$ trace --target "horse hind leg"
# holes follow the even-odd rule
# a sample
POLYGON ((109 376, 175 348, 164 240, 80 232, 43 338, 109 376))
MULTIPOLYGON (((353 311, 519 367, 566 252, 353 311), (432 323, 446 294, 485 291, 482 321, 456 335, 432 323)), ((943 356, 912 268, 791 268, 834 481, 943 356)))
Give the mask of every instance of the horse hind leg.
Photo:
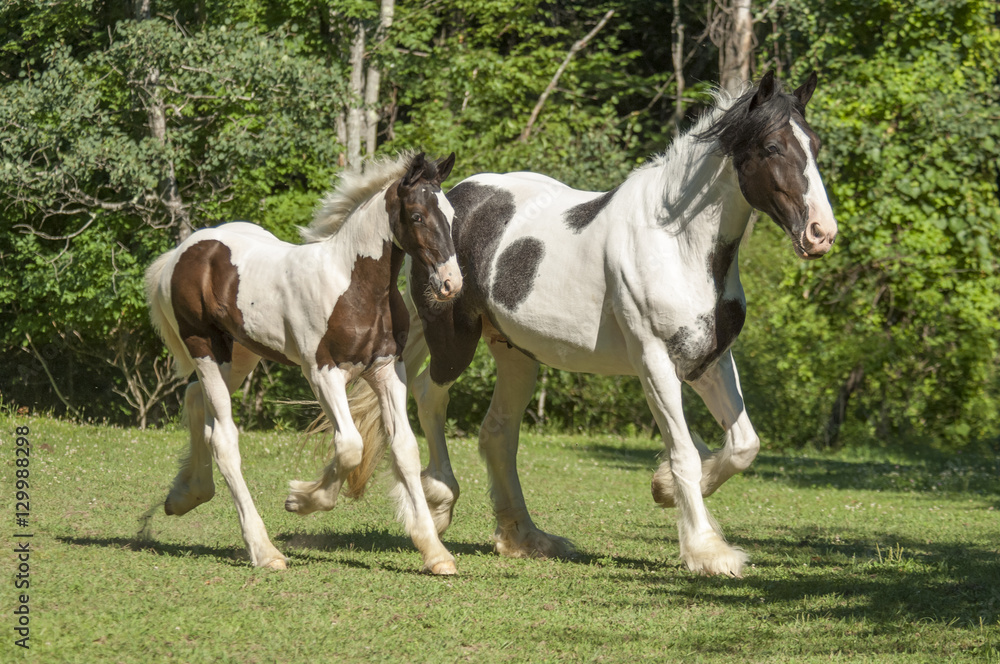
POLYGON ((517 472, 516 462, 520 425, 523 413, 533 394, 539 364, 518 350, 508 348, 504 342, 492 342, 489 347, 497 363, 497 380, 490 406, 480 430, 479 443, 480 452, 486 463, 490 479, 490 494, 493 501, 497 524, 494 539, 497 552, 507 557, 571 557, 575 552, 570 540, 544 532, 534 524, 528 512, 517 472))
POLYGON ((208 357, 195 360, 198 375, 205 395, 206 425, 210 430, 209 442, 215 461, 229 488, 238 512, 243 538, 254 566, 285 570, 288 560, 270 542, 262 520, 254 504, 241 471, 241 458, 238 442, 238 432, 232 417, 231 400, 226 378, 221 367, 208 357))
POLYGON ((182 515, 211 499, 215 493, 211 453, 208 443, 212 428, 207 422, 205 411, 204 393, 200 382, 194 381, 187 386, 185 393, 184 417, 188 424, 190 435, 190 443, 188 453, 182 458, 180 469, 164 503, 164 510, 167 515, 182 515))
POLYGON ((334 508, 343 485, 351 471, 358 467, 362 460, 364 445, 363 438, 353 421, 345 387, 351 378, 338 368, 303 370, 327 417, 335 428, 333 444, 335 453, 317 481, 302 481, 294 480, 289 483, 289 494, 285 502, 285 510, 304 516, 317 511, 328 511, 334 508))
MULTIPOLYGON (((206 423, 204 391, 200 382, 194 381, 187 386, 185 393, 184 418, 188 424, 190 436, 189 452, 182 458, 180 468, 164 504, 166 515, 182 515, 212 499, 215 494, 211 452, 208 442, 212 428, 206 423)), ((230 394, 234 393, 259 362, 260 358, 239 344, 234 344, 232 362, 223 365, 221 371, 226 380, 230 394)))

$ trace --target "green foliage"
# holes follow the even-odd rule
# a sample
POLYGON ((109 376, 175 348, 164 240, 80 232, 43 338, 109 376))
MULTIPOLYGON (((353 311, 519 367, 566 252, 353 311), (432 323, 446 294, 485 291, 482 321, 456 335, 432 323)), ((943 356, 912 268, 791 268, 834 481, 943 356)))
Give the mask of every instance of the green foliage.
POLYGON ((979 1, 798 3, 804 53, 797 60, 796 73, 820 68, 823 77, 808 118, 823 140, 821 167, 841 229, 835 250, 821 261, 805 265, 786 262, 778 295, 762 304, 768 309, 761 326, 750 325, 741 347, 753 362, 776 361, 764 409, 775 410, 779 403, 813 425, 767 429, 779 443, 823 442, 834 399, 853 367, 863 368, 865 379, 852 396, 846 439, 855 443, 904 438, 954 447, 996 437, 1000 422, 997 352, 1000 341, 1000 276, 995 250, 1000 244, 1000 205, 996 145, 1000 138, 1000 69, 995 55, 1000 49, 1000 32, 993 23, 992 4, 979 1))
MULTIPOLYGON (((194 227, 243 218, 292 241, 343 162, 336 126, 347 102, 348 54, 354 25, 375 26, 379 4, 368 0, 208 3, 185 0, 156 2, 153 19, 136 22, 129 4, 75 0, 50 4, 13 0, 0 6, 0 140, 0 348, 0 391, 6 401, 64 412, 38 354, 73 407, 90 416, 128 422, 136 410, 121 398, 129 373, 150 376, 165 352, 148 327, 140 285, 143 266, 175 241, 180 219, 168 199, 169 178, 194 227), (150 129, 154 109, 163 108, 163 135, 150 129)), ((1000 428, 1000 276, 995 255, 1000 245, 998 35, 993 6, 985 0, 831 0, 784 0, 756 5, 760 67, 775 67, 791 82, 818 68, 822 78, 808 116, 824 143, 820 165, 842 230, 833 253, 816 263, 799 263, 776 228, 762 222, 740 260, 749 303, 747 325, 735 348, 750 415, 768 446, 868 445, 897 439, 953 447, 995 442, 1000 428)), ((540 171, 583 189, 608 190, 670 140, 675 99, 668 27, 673 5, 658 0, 552 3, 454 0, 429 3, 397 1, 393 28, 367 52, 382 72, 380 152, 411 148, 459 156, 452 183, 477 171, 540 171), (520 139, 535 105, 571 47, 611 8, 615 16, 568 64, 525 140, 520 139)), ((578 376, 546 369, 544 427, 650 433, 651 418, 636 379, 578 376)), ((300 427, 313 413, 282 401, 310 397, 297 371, 269 365, 239 393, 242 425, 300 427)), ((704 36, 713 22, 703 3, 683 2, 688 118, 697 114, 717 73, 718 52, 704 36)), ((482 347, 452 395, 453 426, 474 432, 490 400, 494 369, 482 347)), ((691 427, 712 443, 719 431, 690 391, 686 398, 691 427)), ((177 416, 175 395, 161 397, 160 418, 177 416)))

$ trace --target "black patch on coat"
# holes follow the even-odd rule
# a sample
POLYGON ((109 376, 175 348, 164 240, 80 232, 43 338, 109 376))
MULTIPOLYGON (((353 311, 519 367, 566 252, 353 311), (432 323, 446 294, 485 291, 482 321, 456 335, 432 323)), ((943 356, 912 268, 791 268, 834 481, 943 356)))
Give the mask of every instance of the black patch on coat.
POLYGON ((580 233, 590 225, 596 217, 611 201, 619 187, 615 187, 614 189, 601 195, 590 201, 578 205, 571 208, 564 213, 564 221, 569 228, 576 234, 580 233))
POLYGON ((510 311, 515 311, 531 292, 538 269, 545 252, 544 245, 538 238, 524 237, 514 241, 503 250, 497 260, 492 286, 492 299, 510 311))
POLYGON ((738 255, 739 239, 715 247, 709 257, 709 267, 716 293, 716 304, 713 313, 699 316, 694 329, 685 326, 680 328, 666 342, 668 353, 681 370, 685 380, 695 380, 718 360, 737 338, 745 322, 746 314, 745 302, 737 299, 724 298, 726 278, 738 255))
POLYGON ((453 235, 456 252, 463 275, 463 297, 472 296, 482 306, 489 294, 491 265, 502 235, 516 212, 513 194, 508 190, 472 182, 463 182, 448 192, 447 196, 455 211, 453 222, 453 235))

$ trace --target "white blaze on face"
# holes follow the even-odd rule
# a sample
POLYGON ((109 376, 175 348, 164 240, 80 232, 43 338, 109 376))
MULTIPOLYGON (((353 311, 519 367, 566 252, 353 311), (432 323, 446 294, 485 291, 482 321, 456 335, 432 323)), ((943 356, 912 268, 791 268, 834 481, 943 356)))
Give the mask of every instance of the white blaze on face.
MULTIPOLYGON (((448 260, 435 267, 436 284, 432 284, 437 292, 439 299, 449 299, 457 294, 461 290, 463 283, 462 274, 456 257, 454 253, 448 260)), ((448 220, 449 230, 451 230, 454 214, 454 209, 443 192, 437 192, 436 197, 439 208, 448 220)))
POLYGON ((822 181, 815 158, 811 150, 809 138, 805 132, 796 122, 791 121, 792 132, 799 142, 806 156, 807 161, 804 173, 808 186, 805 196, 805 201, 808 211, 808 217, 806 225, 805 239, 816 249, 822 251, 828 250, 837 233, 837 224, 822 181))

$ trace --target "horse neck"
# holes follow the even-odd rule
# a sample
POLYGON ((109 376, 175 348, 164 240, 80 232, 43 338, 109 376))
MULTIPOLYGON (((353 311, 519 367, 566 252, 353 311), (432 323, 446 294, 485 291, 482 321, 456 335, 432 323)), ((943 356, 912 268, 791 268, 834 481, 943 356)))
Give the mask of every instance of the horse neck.
POLYGON ((648 177, 654 180, 643 188, 648 192, 651 212, 662 228, 699 253, 713 252, 721 246, 729 246, 740 241, 747 232, 752 209, 740 190, 738 176, 731 159, 720 155, 714 142, 701 141, 689 135, 677 139, 683 143, 673 146, 658 166, 648 169, 648 177))
POLYGON ((386 190, 383 190, 364 203, 351 213, 336 232, 321 241, 324 249, 353 262, 355 256, 381 257, 384 251, 385 241, 394 242, 385 203, 386 190))

